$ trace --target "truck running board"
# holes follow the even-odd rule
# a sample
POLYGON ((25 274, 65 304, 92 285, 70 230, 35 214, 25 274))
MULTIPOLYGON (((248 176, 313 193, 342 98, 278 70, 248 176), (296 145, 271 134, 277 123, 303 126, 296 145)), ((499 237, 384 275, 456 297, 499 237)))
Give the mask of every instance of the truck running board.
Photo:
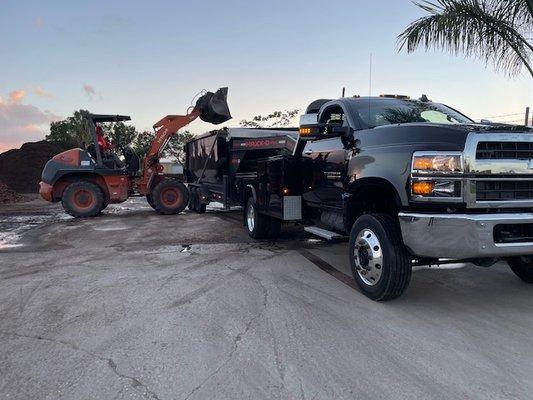
POLYGON ((321 228, 320 228, 316 226, 306 226, 303 230, 312 234, 328 240, 342 240, 347 238, 347 237, 341 234, 321 228))

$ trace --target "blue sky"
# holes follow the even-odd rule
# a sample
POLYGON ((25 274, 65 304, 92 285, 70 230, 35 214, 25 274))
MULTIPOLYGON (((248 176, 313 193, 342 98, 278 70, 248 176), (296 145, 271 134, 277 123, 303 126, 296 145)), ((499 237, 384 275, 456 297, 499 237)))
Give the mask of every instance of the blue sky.
MULTIPOLYGON (((229 102, 234 118, 228 125, 235 124, 241 119, 283 108, 303 108, 315 98, 338 97, 344 85, 348 94, 369 94, 369 55, 373 54, 372 93, 398 93, 416 96, 425 93, 434 100, 446 103, 475 118, 523 112, 527 105, 533 106, 533 80, 524 73, 520 77, 509 79, 476 60, 454 57, 444 53, 419 51, 410 55, 397 52, 396 37, 407 25, 424 13, 408 0, 294 1, 137 1, 0 1, 0 149, 16 146, 27 140, 38 140, 45 135, 50 120, 67 117, 76 109, 84 108, 93 112, 130 114, 135 125, 141 129, 148 128, 164 115, 184 112, 192 97, 200 90, 229 86, 229 102)), ((206 124, 197 121, 189 128, 196 134, 211 128, 206 124)), ((522 118, 513 116, 503 120, 522 118)))

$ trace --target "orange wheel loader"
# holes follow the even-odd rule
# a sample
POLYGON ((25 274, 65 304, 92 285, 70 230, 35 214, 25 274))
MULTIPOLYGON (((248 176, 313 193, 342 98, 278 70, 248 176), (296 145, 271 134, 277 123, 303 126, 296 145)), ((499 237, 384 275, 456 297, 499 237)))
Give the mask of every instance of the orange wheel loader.
POLYGON ((199 117, 204 121, 215 124, 223 123, 231 118, 227 102, 227 88, 221 88, 214 93, 206 92, 197 100, 196 104, 188 109, 185 115, 168 115, 153 125, 155 135, 150 148, 142 162, 130 147, 123 148, 124 162, 100 148, 97 131, 97 124, 107 122, 116 122, 130 120, 130 116, 90 114, 86 116, 86 126, 92 142, 86 149, 76 148, 60 153, 47 162, 43 170, 40 185, 40 195, 46 200, 52 202, 61 201, 66 212, 75 217, 84 218, 97 216, 109 203, 122 203, 131 196, 145 196, 149 204, 160 214, 177 214, 184 210, 188 203, 189 194, 186 186, 177 177, 165 175, 160 160, 161 155, 170 138, 181 129, 199 117))

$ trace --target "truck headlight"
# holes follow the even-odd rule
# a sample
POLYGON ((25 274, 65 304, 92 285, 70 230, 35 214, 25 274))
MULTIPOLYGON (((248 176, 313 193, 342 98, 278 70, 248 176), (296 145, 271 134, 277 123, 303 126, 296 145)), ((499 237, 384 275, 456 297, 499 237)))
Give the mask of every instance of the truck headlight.
POLYGON ((414 152, 412 160, 411 169, 410 190, 411 198, 416 201, 437 201, 462 202, 462 175, 464 171, 463 162, 463 157, 461 152, 414 152))
POLYGON ((462 153, 446 153, 436 152, 432 153, 422 152, 415 152, 413 156, 412 165, 412 172, 424 174, 430 173, 459 174, 463 172, 463 168, 462 153))

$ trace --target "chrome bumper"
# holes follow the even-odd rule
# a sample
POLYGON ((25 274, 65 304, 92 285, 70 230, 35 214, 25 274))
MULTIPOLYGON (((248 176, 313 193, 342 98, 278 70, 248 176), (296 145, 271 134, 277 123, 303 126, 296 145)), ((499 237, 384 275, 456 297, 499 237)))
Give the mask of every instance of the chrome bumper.
POLYGON ((503 257, 533 254, 533 243, 494 243, 494 227, 499 224, 520 224, 533 223, 533 213, 468 214, 437 214, 405 213, 401 212, 399 216, 400 224, 404 243, 413 255, 421 257, 459 259, 503 257))

